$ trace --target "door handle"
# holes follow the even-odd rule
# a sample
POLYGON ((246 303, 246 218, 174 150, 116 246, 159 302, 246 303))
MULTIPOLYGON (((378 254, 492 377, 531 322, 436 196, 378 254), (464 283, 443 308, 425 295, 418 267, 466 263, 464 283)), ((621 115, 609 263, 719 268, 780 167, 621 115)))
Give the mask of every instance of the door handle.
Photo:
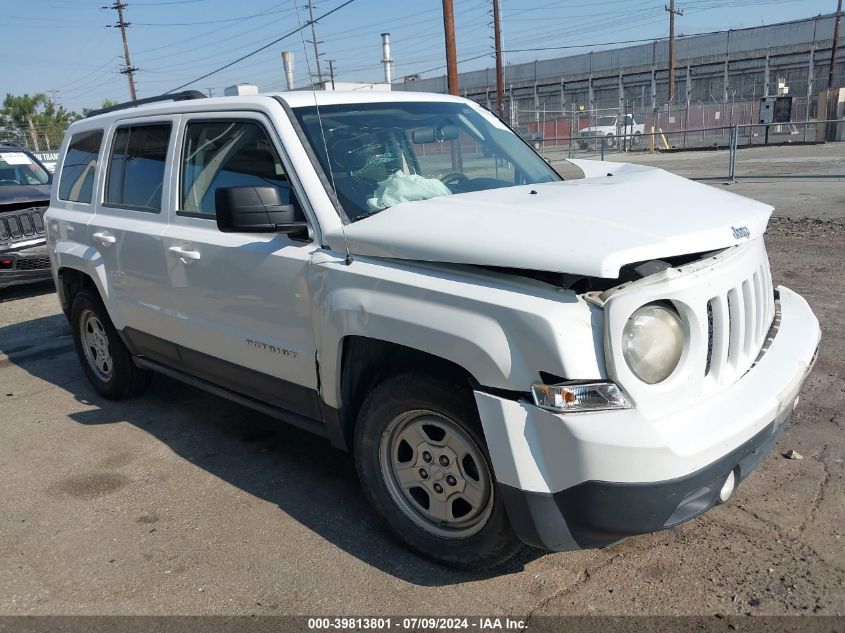
POLYGON ((200 259, 201 256, 199 252, 189 247, 183 246, 172 246, 167 249, 170 253, 179 258, 182 263, 187 264, 200 259))
POLYGON ((116 243, 116 237, 107 231, 102 231, 100 232, 96 232, 92 234, 92 237, 103 245, 108 246, 116 243))

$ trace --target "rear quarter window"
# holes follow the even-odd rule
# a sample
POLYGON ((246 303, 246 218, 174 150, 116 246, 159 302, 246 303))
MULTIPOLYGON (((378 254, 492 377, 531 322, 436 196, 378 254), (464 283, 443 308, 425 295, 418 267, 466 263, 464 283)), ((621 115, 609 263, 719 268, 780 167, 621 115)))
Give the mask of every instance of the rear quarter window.
POLYGON ((62 200, 85 203, 91 203, 98 157, 103 137, 103 130, 94 130, 73 135, 69 144, 62 166, 58 197, 62 200))

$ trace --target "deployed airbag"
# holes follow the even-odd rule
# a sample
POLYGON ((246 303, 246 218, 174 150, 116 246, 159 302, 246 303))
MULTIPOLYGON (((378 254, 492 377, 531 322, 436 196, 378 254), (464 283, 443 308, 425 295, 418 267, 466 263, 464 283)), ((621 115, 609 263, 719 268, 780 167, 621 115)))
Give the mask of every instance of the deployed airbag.
POLYGON ((385 180, 380 182, 372 197, 367 200, 368 209, 372 211, 388 208, 402 202, 425 200, 453 193, 444 183, 437 179, 431 179, 415 174, 406 175, 401 171, 396 171, 385 180))

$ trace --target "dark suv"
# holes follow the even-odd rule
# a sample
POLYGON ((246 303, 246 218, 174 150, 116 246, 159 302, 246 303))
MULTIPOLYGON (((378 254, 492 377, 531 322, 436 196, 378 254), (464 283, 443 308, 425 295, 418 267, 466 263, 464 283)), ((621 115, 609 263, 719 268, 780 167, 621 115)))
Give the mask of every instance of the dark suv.
POLYGON ((0 144, 0 288, 17 284, 50 279, 50 263, 45 241, 43 214, 49 203, 52 176, 40 161, 25 149, 10 145, 0 144))

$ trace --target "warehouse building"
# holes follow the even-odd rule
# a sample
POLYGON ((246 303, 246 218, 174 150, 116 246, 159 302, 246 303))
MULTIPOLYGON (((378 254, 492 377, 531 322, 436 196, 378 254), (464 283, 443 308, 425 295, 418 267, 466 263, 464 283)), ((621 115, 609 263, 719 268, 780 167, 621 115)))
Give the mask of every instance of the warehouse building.
MULTIPOLYGON (((835 14, 764 26, 676 37, 675 50, 675 104, 688 110, 695 105, 721 106, 737 123, 751 122, 755 114, 753 110, 760 97, 787 92, 795 98, 794 116, 803 119, 812 116, 814 95, 827 87, 835 14)), ((505 66, 505 105, 512 124, 562 116, 571 111, 625 110, 642 113, 642 118, 666 108, 668 97, 669 55, 668 39, 660 39, 648 43, 505 66)), ((495 110, 496 102, 495 68, 460 73, 460 93, 495 110)), ((395 90, 446 92, 446 76, 394 83, 395 90)), ((845 63, 839 61, 836 70, 838 86, 845 84, 845 63)), ((844 36, 840 33, 840 52, 844 36)))

